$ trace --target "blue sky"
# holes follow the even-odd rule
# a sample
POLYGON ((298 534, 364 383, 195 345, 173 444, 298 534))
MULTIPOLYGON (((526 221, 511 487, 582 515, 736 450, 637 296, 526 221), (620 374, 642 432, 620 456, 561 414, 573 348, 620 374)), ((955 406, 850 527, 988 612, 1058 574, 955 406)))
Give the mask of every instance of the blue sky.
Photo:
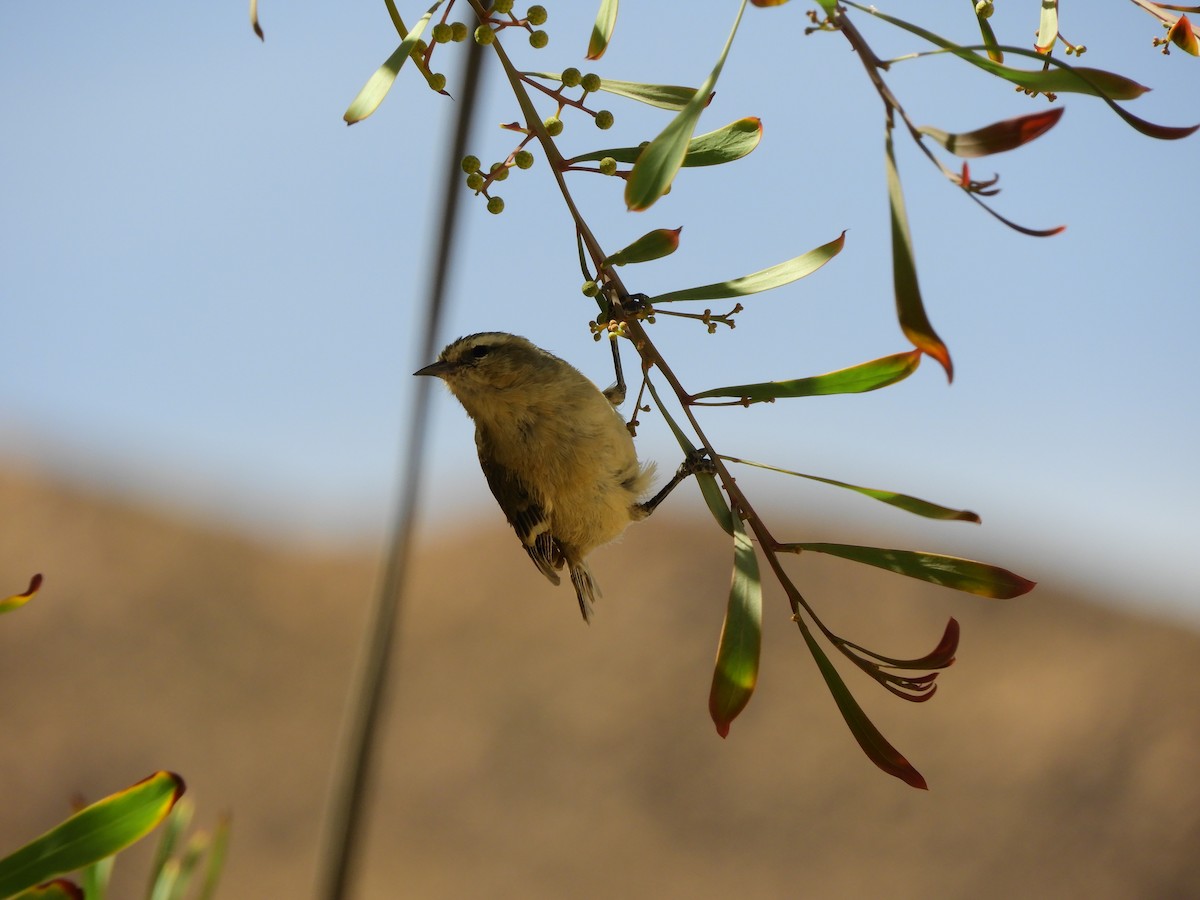
MULTIPOLYGON (((252 37, 242 5, 3 5, 0 19, 0 324, 8 344, 0 366, 0 455, 263 528, 338 538, 377 531, 388 517, 416 357, 417 325, 437 204, 441 142, 455 108, 408 69, 375 117, 348 129, 340 114, 397 42, 383 4, 263 3, 266 44, 252 37)), ((1039 241, 1005 230, 946 184, 902 135, 897 140, 926 307, 957 363, 952 387, 933 364, 885 392, 706 411, 703 418, 721 451, 831 478, 899 490, 981 513, 984 527, 925 522, 833 489, 751 472, 743 476, 773 517, 806 516, 813 524, 796 539, 852 541, 860 525, 899 545, 999 561, 1044 582, 1082 573, 1084 583, 1121 592, 1130 605, 1200 618, 1194 555, 1200 374, 1193 216, 1198 139, 1166 144, 1137 135, 1098 101, 1064 95, 1061 125, 1033 145, 971 165, 976 175, 1002 174, 997 209, 1029 226, 1069 225, 1064 235, 1039 241)), ((845 253, 815 276, 751 300, 735 331, 716 334, 662 317, 652 334, 693 388, 815 374, 906 349, 893 317, 880 106, 843 38, 804 35, 804 4, 748 12, 700 131, 752 114, 764 119, 764 144, 747 159, 721 169, 687 171, 652 212, 624 213, 617 180, 579 175, 569 183, 604 246, 615 250, 650 228, 685 226, 677 255, 622 272, 628 286, 649 294, 746 274, 848 233, 845 253)), ((522 333, 608 384, 608 349, 591 342, 570 224, 540 161, 501 186, 508 209, 498 218, 469 202, 445 338, 494 328, 522 333)), ((551 5, 549 49, 508 42, 521 66, 547 71, 574 65, 617 79, 697 85, 708 72, 732 21, 735 3, 715 4, 685 20, 655 4, 625 5, 610 55, 594 66, 582 60, 592 4, 551 5)), ((1085 63, 1126 73, 1156 90, 1128 106, 1142 117, 1172 125, 1200 123, 1196 59, 1154 51, 1155 22, 1128 5, 1070 12, 1062 30, 1089 48, 1085 63)), ((949 58, 896 64, 888 79, 917 122, 959 131, 1045 107, 949 58)), ((458 515, 483 514, 503 529, 475 462, 467 418, 443 391, 435 408, 432 467, 424 493, 428 528, 447 530, 458 515)), ((639 142, 660 130, 667 116, 611 97, 616 126, 603 134, 582 119, 567 119, 566 153, 639 142)), ((493 126, 518 117, 493 76, 473 150, 487 162, 504 157, 512 135, 493 126)), ((1036 30, 1037 4, 1002 3, 994 20, 1004 40, 1021 44, 1036 30)), ((669 472, 679 453, 661 421, 644 414, 640 451, 669 472)), ((918 49, 916 42, 860 15, 858 21, 883 57, 918 49)), ((972 40, 966 3, 938 26, 948 36, 972 40)), ((460 58, 440 49, 452 94, 460 58)))

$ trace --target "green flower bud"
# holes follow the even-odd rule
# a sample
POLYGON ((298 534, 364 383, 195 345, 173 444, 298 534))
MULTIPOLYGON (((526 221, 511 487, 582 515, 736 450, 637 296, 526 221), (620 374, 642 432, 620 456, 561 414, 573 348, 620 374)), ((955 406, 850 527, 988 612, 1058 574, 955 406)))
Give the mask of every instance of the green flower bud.
POLYGON ((602 174, 611 176, 616 173, 618 165, 616 160, 611 157, 604 157, 599 162, 599 170, 602 174))
POLYGON ((529 7, 526 15, 526 19, 531 25, 538 26, 542 25, 547 21, 548 15, 547 10, 542 5, 536 5, 529 7))
POLYGON ((583 294, 588 297, 594 297, 598 295, 600 291, 598 284, 594 281, 587 281, 583 283, 582 290, 583 294))
POLYGON ((581 83, 585 91, 590 92, 594 92, 599 90, 602 83, 600 77, 594 73, 588 73, 582 76, 581 83))
POLYGON ((505 180, 508 176, 509 170, 503 163, 496 162, 490 168, 490 175, 493 181, 498 182, 505 180))
POLYGON ((561 72, 561 81, 565 87, 576 87, 581 83, 582 77, 580 70, 574 67, 569 67, 561 72))
POLYGON ((548 133, 551 137, 555 137, 562 133, 563 127, 563 123, 561 119, 555 116, 545 119, 543 123, 548 133))
POLYGON ((491 12, 501 14, 507 14, 511 12, 514 4, 513 0, 495 0, 492 7, 491 12))
POLYGON ((481 162, 477 156, 469 155, 464 157, 461 163, 462 171, 468 174, 480 171, 481 166, 481 162))
POLYGON ((490 26, 485 24, 479 26, 475 31, 474 38, 477 43, 482 46, 490 45, 495 40, 495 35, 490 26))
POLYGON ((452 35, 452 29, 450 25, 443 22, 434 25, 432 29, 431 34, 433 41, 440 44, 450 42, 452 35))
POLYGON ((477 192, 482 189, 485 183, 485 176, 480 172, 476 171, 471 173, 467 176, 466 183, 467 187, 471 190, 477 192))
POLYGON ((532 153, 526 150, 520 150, 515 154, 514 161, 516 166, 522 170, 526 170, 532 167, 534 163, 534 157, 532 153))
POLYGON ((467 39, 470 32, 466 23, 462 22, 455 22, 451 24, 451 40, 454 42, 461 42, 467 39))
POLYGON ((432 73, 428 81, 429 84, 432 89, 439 92, 444 90, 447 82, 447 79, 445 75, 441 73, 432 73))
POLYGON ((610 129, 614 122, 614 117, 611 111, 607 110, 599 110, 595 117, 595 124, 599 129, 604 130, 610 129))
POLYGON ((498 214, 502 212, 504 208, 504 203, 503 199, 497 196, 488 198, 487 207, 488 212, 494 214, 498 214))
POLYGON ((549 35, 543 30, 537 30, 530 33, 529 40, 530 45, 536 49, 541 49, 547 46, 549 42, 549 35))

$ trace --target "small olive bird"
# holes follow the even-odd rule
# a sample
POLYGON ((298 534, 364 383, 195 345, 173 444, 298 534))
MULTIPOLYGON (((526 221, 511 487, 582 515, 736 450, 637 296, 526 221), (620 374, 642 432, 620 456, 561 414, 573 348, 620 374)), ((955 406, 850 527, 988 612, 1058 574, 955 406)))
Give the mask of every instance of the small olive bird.
POLYGON ((600 593, 584 558, 594 549, 617 538, 631 522, 646 518, 676 485, 699 468, 695 462, 685 463, 674 478, 650 501, 640 502, 648 490, 655 466, 640 464, 627 425, 608 397, 576 368, 521 337, 499 331, 464 336, 448 345, 434 362, 413 374, 441 377, 475 423, 477 455, 490 488, 533 563, 554 585, 561 583, 556 570, 566 564, 585 621, 591 621, 593 602, 600 593))

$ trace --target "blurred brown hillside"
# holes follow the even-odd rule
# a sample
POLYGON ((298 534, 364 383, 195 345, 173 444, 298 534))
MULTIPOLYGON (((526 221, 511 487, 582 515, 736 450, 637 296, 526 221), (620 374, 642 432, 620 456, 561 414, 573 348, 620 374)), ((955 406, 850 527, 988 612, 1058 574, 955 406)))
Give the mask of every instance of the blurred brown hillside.
MULTIPOLYGON (((906 705, 850 670, 845 677, 882 730, 925 773, 932 791, 916 792, 871 766, 853 742, 777 595, 768 596, 764 670, 757 697, 722 742, 707 717, 706 698, 729 577, 728 542, 707 522, 672 519, 667 510, 594 560, 605 595, 592 628, 581 624, 570 589, 553 589, 529 565, 497 512, 469 531, 478 562, 462 560, 459 535, 431 534, 423 546, 408 608, 382 778, 375 789, 364 898, 565 897, 1183 898, 1200 896, 1200 635, 1084 602, 1044 573, 1038 591, 1017 601, 984 601, 835 560, 796 560, 801 586, 834 628, 873 648, 910 656, 930 650, 951 612, 965 630, 958 660, 931 703, 906 705)), ((163 767, 183 773, 203 826, 225 808, 234 813, 233 847, 220 896, 232 900, 311 896, 321 816, 374 567, 372 559, 337 557, 294 546, 270 545, 13 472, 0 475, 0 592, 20 591, 33 571, 45 572, 46 585, 32 604, 0 621, 0 854, 58 822, 74 795, 93 799, 163 767)), ((119 861, 117 898, 141 896, 146 850, 119 861)))

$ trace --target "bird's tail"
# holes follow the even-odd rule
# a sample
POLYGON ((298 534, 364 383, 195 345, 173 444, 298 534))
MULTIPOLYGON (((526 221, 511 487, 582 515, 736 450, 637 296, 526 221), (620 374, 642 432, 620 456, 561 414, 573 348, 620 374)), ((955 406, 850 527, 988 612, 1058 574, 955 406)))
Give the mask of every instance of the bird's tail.
POLYGON ((585 622, 590 623, 593 616, 593 603, 600 595, 600 591, 593 578, 586 562, 580 561, 576 562, 568 560, 567 564, 572 584, 576 592, 581 613, 585 622))

